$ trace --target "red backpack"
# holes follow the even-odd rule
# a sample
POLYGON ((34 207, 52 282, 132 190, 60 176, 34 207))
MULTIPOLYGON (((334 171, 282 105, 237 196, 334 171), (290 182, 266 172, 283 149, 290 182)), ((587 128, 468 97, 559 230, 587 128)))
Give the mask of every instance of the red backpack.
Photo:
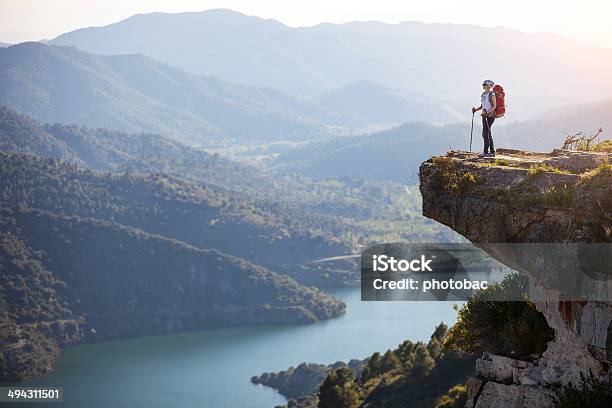
POLYGON ((500 118, 504 116, 506 112, 505 99, 505 94, 504 90, 502 86, 497 84, 493 86, 492 91, 496 99, 496 103, 495 116, 496 118, 500 118))

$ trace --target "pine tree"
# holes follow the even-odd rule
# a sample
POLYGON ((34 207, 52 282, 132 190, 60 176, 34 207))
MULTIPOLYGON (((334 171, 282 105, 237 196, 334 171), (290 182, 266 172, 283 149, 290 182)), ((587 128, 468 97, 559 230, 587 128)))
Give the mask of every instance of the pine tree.
POLYGON ((442 346, 440 342, 437 338, 432 336, 432 338, 428 344, 427 347, 428 351, 430 355, 434 360, 438 360, 441 357, 442 353, 442 346))
POLYGON ((397 349, 396 354, 400 360, 402 364, 405 369, 410 369, 412 366, 414 355, 414 350, 415 344, 408 340, 407 340, 400 344, 397 349))
POLYGON ((427 349, 424 344, 418 343, 415 349, 415 356, 413 365, 412 370, 412 374, 413 378, 417 378, 427 376, 435 366, 435 361, 430 355, 427 349))
POLYGON ((361 379, 362 382, 365 382, 375 376, 379 373, 381 365, 381 356, 379 352, 374 352, 368 361, 362 372, 361 379))
POLYGON ((393 351, 389 350, 384 354, 384 355, 382 359, 382 370, 381 370, 383 373, 395 370, 401 367, 401 363, 399 359, 393 351))
POLYGON ((359 389, 354 380, 353 370, 347 367, 343 367, 334 371, 330 372, 320 387, 318 396, 319 398, 318 408, 357 408, 361 403, 359 389))
POLYGON ((446 335, 448 330, 448 326, 442 322, 435 328, 435 330, 433 334, 432 333, 431 339, 436 339, 440 342, 443 342, 442 341, 446 335))

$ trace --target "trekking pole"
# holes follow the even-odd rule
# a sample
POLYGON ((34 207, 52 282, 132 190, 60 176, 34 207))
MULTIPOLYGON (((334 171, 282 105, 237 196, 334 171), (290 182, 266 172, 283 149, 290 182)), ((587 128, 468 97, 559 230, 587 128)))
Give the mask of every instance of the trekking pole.
POLYGON ((471 154, 472 150, 472 142, 473 132, 474 120, 474 116, 475 112, 474 111, 472 115, 471 129, 470 138, 469 151, 471 154))

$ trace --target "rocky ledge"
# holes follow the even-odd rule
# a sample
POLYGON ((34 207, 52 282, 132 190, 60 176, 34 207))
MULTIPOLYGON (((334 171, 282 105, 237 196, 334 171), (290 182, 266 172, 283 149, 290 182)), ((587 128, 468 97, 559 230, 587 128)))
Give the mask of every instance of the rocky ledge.
POLYGON ((561 150, 545 153, 500 149, 496 158, 480 158, 475 154, 457 151, 429 159, 420 166, 420 187, 423 198, 423 215, 445 224, 464 236, 502 263, 530 277, 536 305, 556 334, 543 354, 524 361, 485 353, 476 365, 477 376, 468 382, 468 407, 545 407, 554 405, 553 388, 569 384, 579 385, 582 375, 592 375, 605 382, 611 382, 612 346, 612 305, 610 301, 612 250, 612 154, 561 150), (583 284, 585 280, 589 281, 589 295, 581 299, 567 295, 567 285, 583 284), (596 273, 584 275, 585 270, 596 273), (583 262, 591 264, 587 269, 583 262))

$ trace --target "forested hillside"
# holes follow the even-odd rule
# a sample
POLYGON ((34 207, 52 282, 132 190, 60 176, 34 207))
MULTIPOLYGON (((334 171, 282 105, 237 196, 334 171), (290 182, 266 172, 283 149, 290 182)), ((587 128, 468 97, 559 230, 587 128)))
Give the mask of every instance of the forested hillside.
POLYGON ((420 197, 417 188, 394 183, 373 181, 363 177, 341 177, 336 179, 314 180, 282 170, 273 174, 262 168, 237 163, 182 144, 155 134, 138 134, 62 125, 42 125, 28 117, 0 107, 0 149, 8 151, 58 158, 94 169, 122 173, 165 173, 216 191, 226 191, 237 200, 256 207, 264 207, 277 214, 290 224, 306 225, 312 230, 325 230, 352 247, 385 238, 397 240, 399 231, 404 233, 404 239, 426 241, 442 234, 449 240, 455 236, 443 227, 437 227, 420 215, 420 197))
POLYGON ((0 225, 0 326, 2 330, 0 336, 0 379, 16 379, 33 376, 49 370, 61 346, 80 341, 241 324, 274 324, 311 322, 344 313, 344 304, 315 289, 304 287, 288 277, 214 250, 196 248, 183 243, 112 222, 53 214, 46 211, 27 209, 22 207, 13 209, 1 208, 0 225))
MULTIPOLYGON (((6 206, 23 206, 42 209, 55 213, 110 220, 189 243, 198 247, 215 248, 282 272, 297 276, 311 284, 327 285, 324 281, 317 281, 324 270, 304 270, 305 264, 316 259, 350 252, 350 248, 324 231, 316 230, 317 226, 308 224, 309 220, 295 219, 272 208, 256 207, 238 197, 219 191, 189 183, 163 174, 145 174, 141 175, 100 173, 79 169, 73 165, 49 159, 41 159, 14 154, 0 154, 0 175, 3 181, 0 199, 6 206)), ((333 275, 330 284, 336 279, 355 280, 353 268, 347 267, 345 275, 333 275)))
POLYGON ((99 128, 88 128, 75 125, 43 124, 26 115, 21 114, 5 107, 0 107, 0 151, 28 154, 65 160, 96 170, 119 172, 131 171, 148 172, 160 172, 202 182, 237 191, 246 189, 250 186, 264 190, 269 190, 273 188, 274 181, 261 172, 255 171, 249 166, 245 166, 222 158, 218 155, 211 155, 202 150, 189 147, 175 140, 152 133, 130 133, 99 128))
MULTIPOLYGON (((416 174, 419 164, 432 155, 441 154, 453 149, 462 150, 469 150, 471 127, 469 122, 440 125, 416 122, 410 122, 393 128, 359 136, 340 137, 327 141, 313 142, 305 144, 283 153, 274 159, 271 165, 280 171, 295 172, 317 179, 351 175, 379 181, 392 181, 410 184, 416 182, 416 174)), ((594 136, 600 127, 604 130, 598 140, 603 140, 609 138, 607 131, 612 125, 609 118, 612 111, 612 104, 609 100, 603 102, 551 111, 545 115, 530 120, 509 122, 507 118, 497 119, 492 129, 495 148, 525 149, 534 151, 549 152, 556 148, 561 148, 567 134, 575 134, 581 132, 587 136, 594 136)), ((472 151, 481 152, 483 144, 481 133, 480 117, 476 115, 472 138, 472 151)))
POLYGON ((458 408, 465 405, 466 397, 464 383, 473 370, 475 355, 460 355, 445 346, 444 341, 447 336, 448 328, 443 322, 437 326, 428 343, 407 340, 393 349, 389 349, 384 353, 376 352, 363 360, 351 360, 348 365, 340 362, 332 365, 301 364, 297 367, 276 373, 266 373, 252 378, 252 382, 259 383, 275 388, 289 399, 288 408, 329 408, 344 407, 355 408, 360 407, 369 408, 419 407, 458 408))
POLYGON ((465 148, 469 143, 469 127, 467 139, 461 125, 452 125, 440 126, 418 122, 412 122, 390 129, 366 135, 337 138, 326 142, 312 143, 292 150, 278 157, 273 164, 281 171, 296 171, 313 178, 325 178, 349 175, 368 178, 379 181, 392 181, 413 184, 417 182, 417 170, 420 162, 433 154, 444 152, 453 148, 465 148))

